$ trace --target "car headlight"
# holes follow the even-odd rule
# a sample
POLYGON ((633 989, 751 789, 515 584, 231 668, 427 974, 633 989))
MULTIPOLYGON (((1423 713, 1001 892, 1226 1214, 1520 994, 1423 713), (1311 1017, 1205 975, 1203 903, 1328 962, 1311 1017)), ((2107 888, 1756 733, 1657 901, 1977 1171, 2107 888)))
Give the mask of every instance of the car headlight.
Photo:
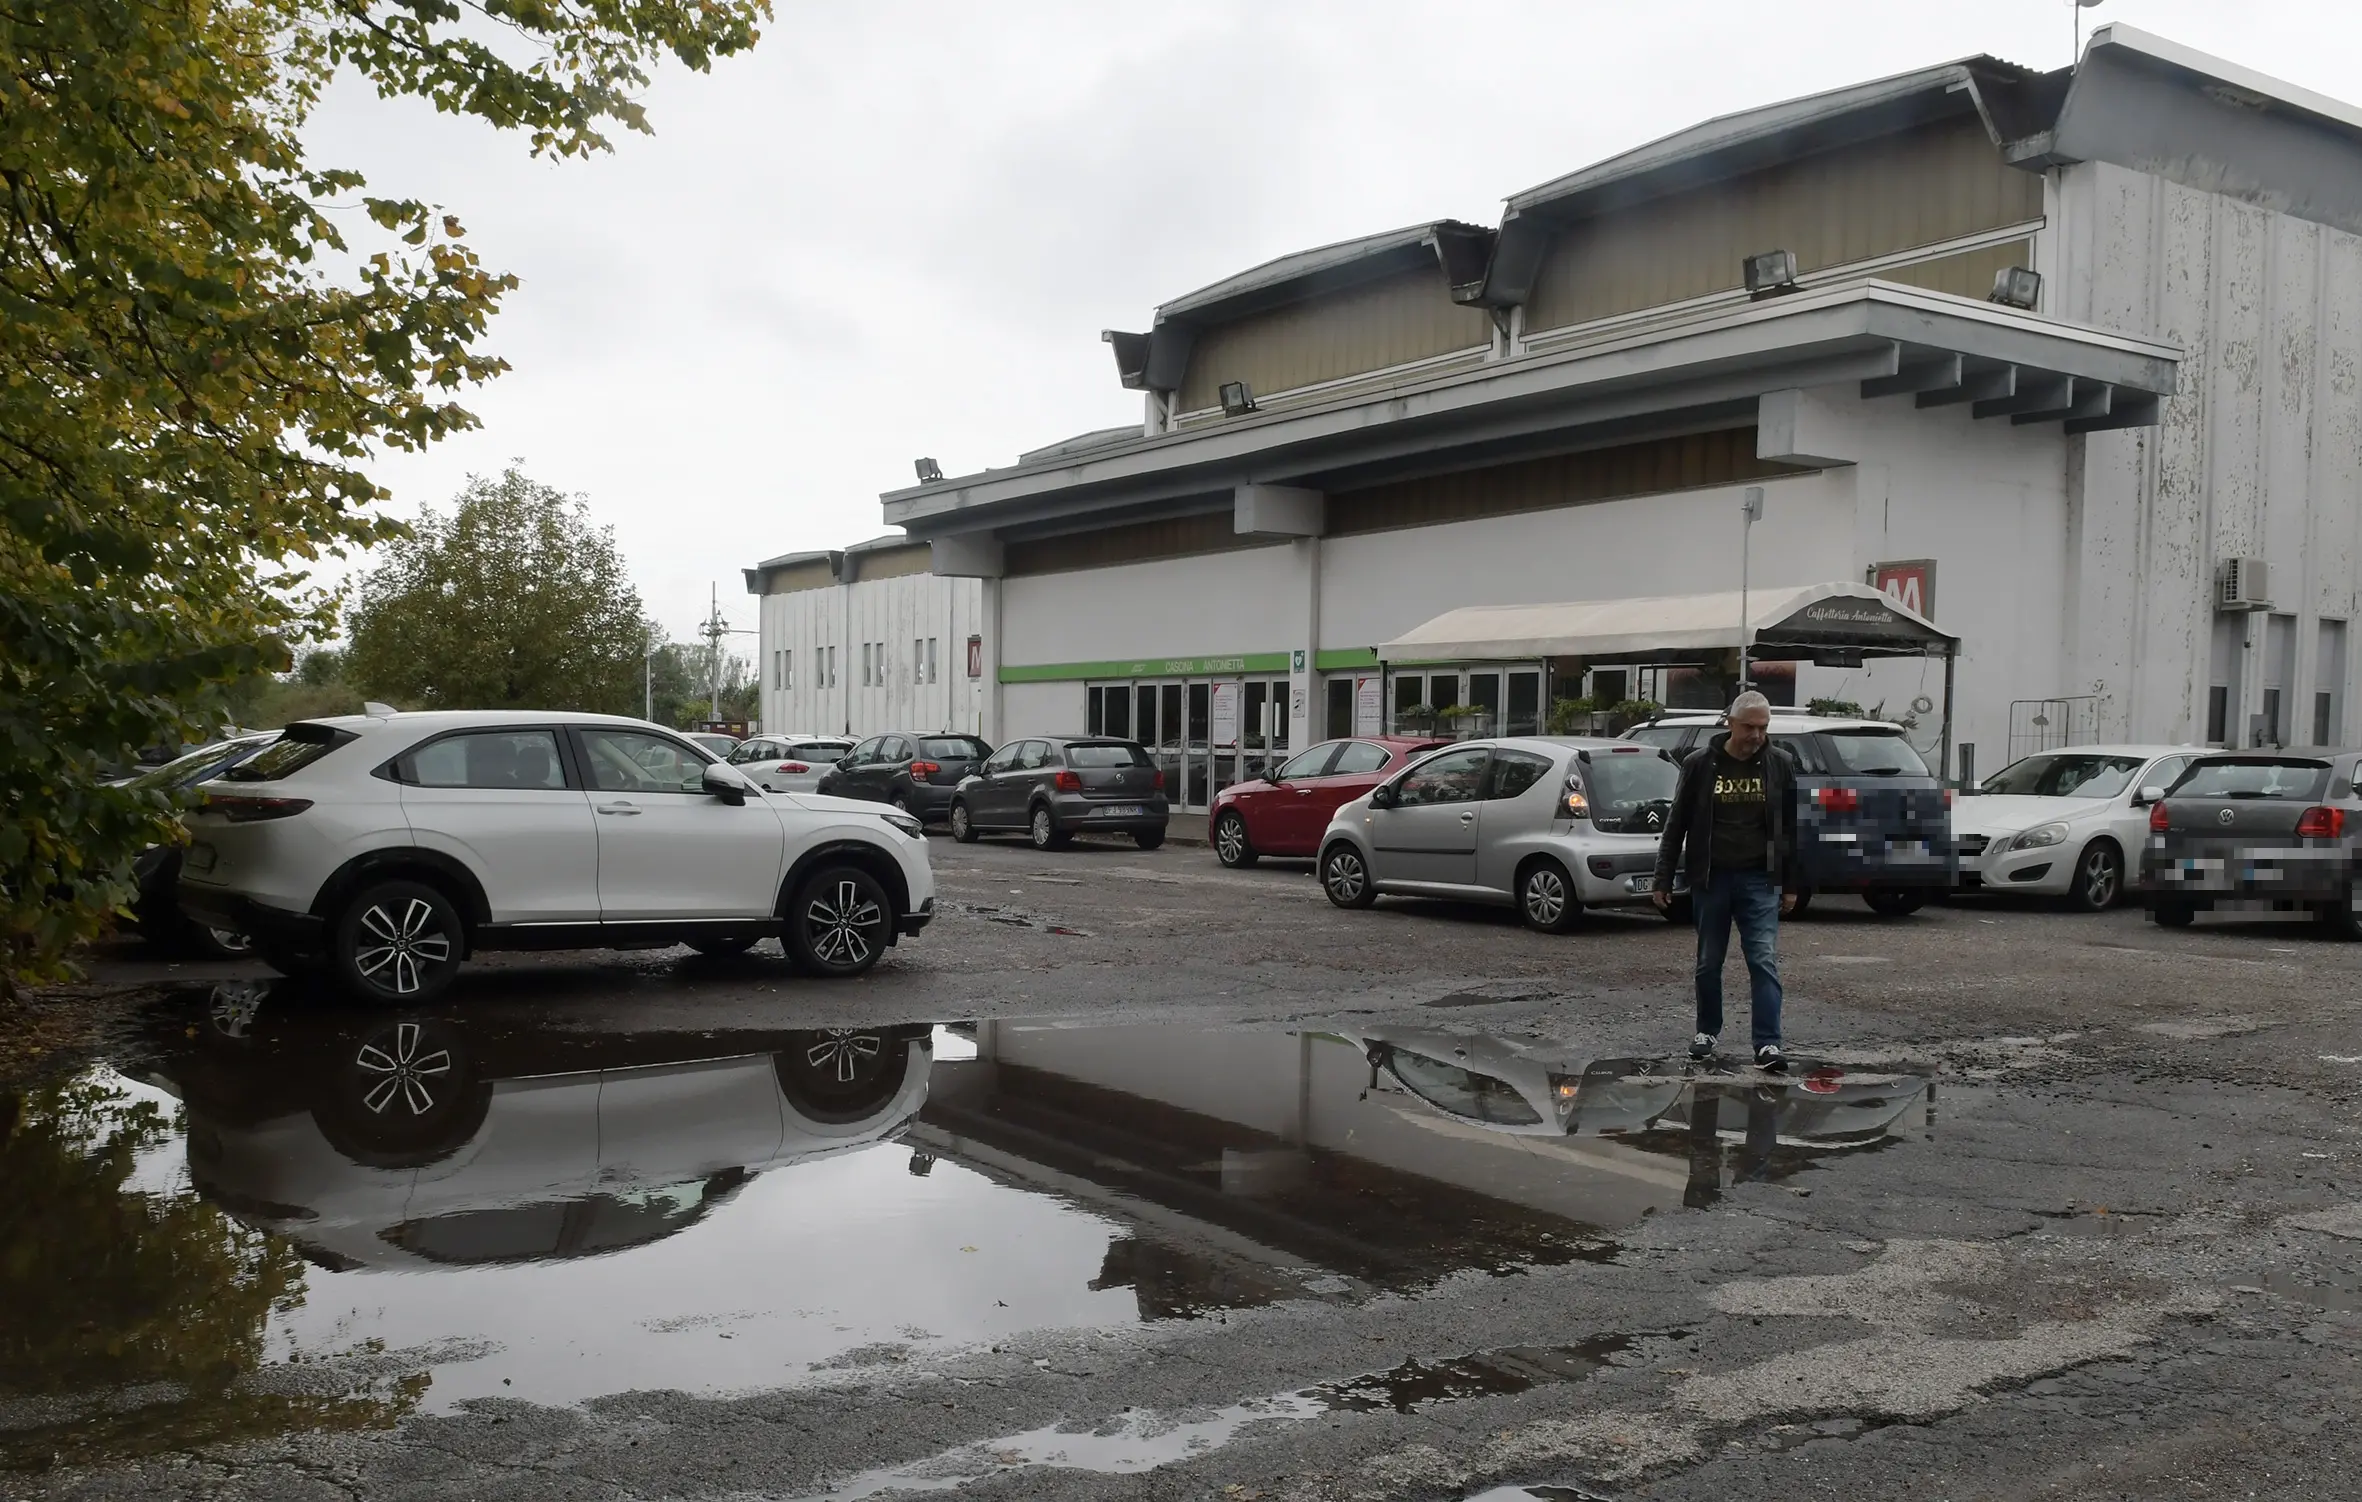
POLYGON ((2066 824, 2055 822, 2034 827, 2024 831, 2012 838, 2006 848, 2010 851, 2015 851, 2053 846, 2063 842, 2069 837, 2066 824))
POLYGON ((914 839, 923 837, 923 826, 917 818, 895 811, 879 815, 887 823, 914 839))

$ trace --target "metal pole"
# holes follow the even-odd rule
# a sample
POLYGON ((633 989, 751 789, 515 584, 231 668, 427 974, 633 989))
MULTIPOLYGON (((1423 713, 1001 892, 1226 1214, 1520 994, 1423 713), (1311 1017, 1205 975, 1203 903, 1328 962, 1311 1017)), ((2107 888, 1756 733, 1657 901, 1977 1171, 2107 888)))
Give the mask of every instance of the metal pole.
POLYGON ((1749 607, 1752 526, 1762 515, 1765 492, 1763 487, 1746 487, 1742 500, 1742 595, 1739 633, 1738 690, 1744 693, 1750 686, 1751 617, 1749 607))
POLYGON ((652 679, 652 659, 654 654, 652 650, 644 653, 643 659, 644 673, 644 719, 653 722, 652 679))
POLYGON ((1952 747, 1954 730, 1954 716, 1953 697, 1957 646, 1948 646, 1944 654, 1944 714, 1942 728, 1941 753, 1939 772, 1941 782, 1948 786, 1951 781, 1952 747))

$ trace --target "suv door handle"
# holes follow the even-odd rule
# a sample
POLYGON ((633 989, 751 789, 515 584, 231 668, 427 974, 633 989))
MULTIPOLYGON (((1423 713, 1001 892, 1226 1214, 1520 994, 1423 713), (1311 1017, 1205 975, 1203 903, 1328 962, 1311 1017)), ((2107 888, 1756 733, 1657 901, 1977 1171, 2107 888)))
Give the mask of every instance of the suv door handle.
POLYGON ((642 811, 627 802, 596 806, 596 812, 603 815, 636 816, 642 811))

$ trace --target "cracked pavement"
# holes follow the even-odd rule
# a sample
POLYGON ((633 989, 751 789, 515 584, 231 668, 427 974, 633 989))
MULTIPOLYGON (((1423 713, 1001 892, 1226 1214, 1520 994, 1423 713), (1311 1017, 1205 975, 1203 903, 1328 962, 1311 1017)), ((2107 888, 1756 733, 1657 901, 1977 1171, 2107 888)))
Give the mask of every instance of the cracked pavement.
MULTIPOLYGON (((1571 1486, 1613 1497, 1849 1496, 1900 1488, 1932 1498, 2354 1495, 2362 1444, 2347 1416, 2362 1410, 2362 974, 2352 949, 2290 924, 2231 922, 2168 934, 2124 911, 2091 918, 1988 899, 1880 921, 1854 903, 1826 902, 1782 933, 1792 1049, 1852 1067, 1907 1065, 1936 1079, 1933 1112, 1879 1145, 1721 1187, 1707 1207, 1671 1203, 1612 1233, 1613 1259, 1458 1272, 1404 1290, 1276 1298, 1186 1318, 1027 1331, 964 1343, 871 1339, 761 1391, 618 1390, 565 1406, 497 1396, 426 1408, 389 1430, 310 1431, 73 1469, 0 1472, 0 1495, 67 1498, 822 1498, 958 1488, 978 1498, 1451 1499, 1497 1486, 1571 1486), (1530 1385, 1393 1406, 1325 1407, 1306 1391, 1414 1364, 1606 1341, 1614 1353, 1530 1385)), ((462 998, 488 1015, 581 1034, 1014 1019, 1105 1025, 1415 1028, 1483 1036, 1541 1054, 1602 1058, 1660 1055, 1686 1039, 1687 936, 1651 917, 1609 913, 1565 939, 1526 934, 1506 914, 1394 901, 1362 914, 1331 910, 1301 867, 1221 872, 1204 851, 1086 845, 1062 855, 937 843, 946 916, 862 983, 812 987, 761 955, 719 966, 656 954, 502 958, 467 979, 462 998)), ((252 1376, 265 1387, 403 1370, 399 1347, 252 1376)), ((100 976, 128 983, 168 977, 124 957, 100 976)), ((0 1429, 33 1411, 0 1403, 0 1429)))

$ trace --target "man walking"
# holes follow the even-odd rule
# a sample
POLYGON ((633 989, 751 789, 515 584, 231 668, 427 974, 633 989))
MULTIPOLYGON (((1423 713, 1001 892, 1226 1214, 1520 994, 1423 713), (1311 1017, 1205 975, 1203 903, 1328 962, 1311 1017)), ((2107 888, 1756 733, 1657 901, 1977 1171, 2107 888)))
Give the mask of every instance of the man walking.
POLYGON ((1794 770, 1787 753, 1769 743, 1770 703, 1761 693, 1749 690, 1738 695, 1725 715, 1727 731, 1690 756, 1682 769, 1655 867, 1653 899, 1661 910, 1669 906, 1677 866, 1686 881, 1696 925, 1696 1033, 1689 1056, 1700 1061, 1714 1056, 1723 1022, 1723 971, 1731 927, 1736 924, 1750 980, 1752 1039, 1759 1068, 1784 1070, 1781 1042, 1782 990, 1775 951, 1779 916, 1795 909, 1796 892, 1783 888, 1794 858, 1794 770))

